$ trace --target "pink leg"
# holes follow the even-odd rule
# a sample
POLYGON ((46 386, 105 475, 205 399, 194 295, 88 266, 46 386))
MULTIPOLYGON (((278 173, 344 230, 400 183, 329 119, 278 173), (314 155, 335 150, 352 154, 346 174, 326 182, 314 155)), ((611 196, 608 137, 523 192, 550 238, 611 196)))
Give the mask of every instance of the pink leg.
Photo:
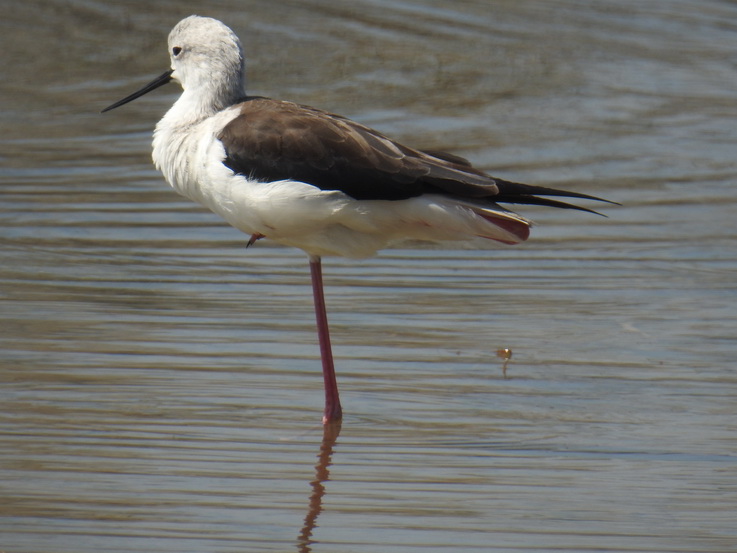
POLYGON ((327 317, 324 298, 320 256, 310 256, 310 263, 315 311, 317 323, 317 328, 322 361, 325 393, 325 408, 323 418, 324 424, 342 419, 342 413, 332 355, 327 317))

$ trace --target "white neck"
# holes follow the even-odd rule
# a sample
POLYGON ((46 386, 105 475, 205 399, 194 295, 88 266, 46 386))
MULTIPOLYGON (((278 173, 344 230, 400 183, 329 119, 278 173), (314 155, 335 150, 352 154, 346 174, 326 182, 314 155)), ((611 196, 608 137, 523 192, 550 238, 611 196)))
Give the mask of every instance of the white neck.
POLYGON ((209 159, 202 151, 201 156, 195 155, 195 151, 213 143, 214 136, 228 121, 236 116, 238 112, 237 107, 232 110, 225 109, 244 97, 241 85, 237 91, 232 88, 230 93, 213 94, 212 90, 196 92, 191 89, 186 89, 157 125, 153 136, 153 162, 163 174, 168 183, 178 192, 199 203, 203 203, 202 193, 198 173, 203 168, 190 165, 192 159, 209 159))

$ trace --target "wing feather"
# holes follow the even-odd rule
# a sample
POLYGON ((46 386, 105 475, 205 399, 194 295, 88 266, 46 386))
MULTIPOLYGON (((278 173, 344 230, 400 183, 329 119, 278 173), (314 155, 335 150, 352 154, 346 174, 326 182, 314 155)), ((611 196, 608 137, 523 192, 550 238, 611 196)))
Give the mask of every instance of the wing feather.
POLYGON ((494 178, 475 168, 465 158, 442 152, 424 152, 407 147, 366 126, 334 114, 298 104, 259 97, 252 97, 239 104, 240 114, 224 127, 218 137, 226 149, 224 164, 236 173, 267 182, 282 180, 294 180, 309 184, 323 190, 338 190, 358 200, 400 200, 432 193, 460 198, 524 204, 533 204, 592 211, 586 208, 538 196, 559 196, 609 202, 593 196, 560 190, 511 182, 494 178))
POLYGON ((488 197, 498 193, 494 179, 470 167, 408 148, 365 126, 326 112, 291 103, 255 97, 239 105, 241 113, 227 125, 218 136, 226 150, 225 164, 235 172, 259 180, 269 181, 289 179, 305 182, 324 190, 340 190, 357 199, 377 199, 398 200, 433 192, 470 197, 488 197))

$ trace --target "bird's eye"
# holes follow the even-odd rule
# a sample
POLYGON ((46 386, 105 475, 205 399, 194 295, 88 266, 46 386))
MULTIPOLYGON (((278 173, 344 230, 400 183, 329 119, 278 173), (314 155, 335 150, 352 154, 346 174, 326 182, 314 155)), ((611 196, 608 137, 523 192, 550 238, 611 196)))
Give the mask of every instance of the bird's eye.
POLYGON ((172 53, 174 57, 178 56, 181 53, 182 49, 181 47, 173 47, 172 49, 172 53))

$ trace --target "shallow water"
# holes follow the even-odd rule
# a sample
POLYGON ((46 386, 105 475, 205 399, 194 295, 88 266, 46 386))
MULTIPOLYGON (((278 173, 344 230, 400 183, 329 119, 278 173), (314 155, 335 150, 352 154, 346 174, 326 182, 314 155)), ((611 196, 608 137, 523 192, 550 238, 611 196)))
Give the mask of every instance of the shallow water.
POLYGON ((737 283, 735 80, 737 4, 717 1, 629 2, 385 2, 222 2, 207 14, 196 2, 126 3, 124 8, 76 0, 25 2, 6 9, 0 25, 0 49, 5 55, 0 86, 0 400, 0 550, 8 553, 130 551, 178 552, 571 551, 723 552, 737 550, 737 454, 736 423, 737 283), (101 117, 97 112, 166 69, 165 36, 176 21, 193 12, 222 18, 242 37, 248 54, 251 92, 296 100, 350 116, 419 147, 451 150, 502 177, 572 189, 613 199, 624 207, 601 207, 609 218, 537 208, 519 208, 538 223, 528 244, 487 251, 393 250, 366 261, 325 260, 326 291, 345 417, 338 436, 320 428, 322 389, 305 255, 261 241, 246 251, 244 237, 170 191, 150 163, 150 131, 178 93, 173 86, 101 117), (506 380, 498 348, 511 348, 506 380))

